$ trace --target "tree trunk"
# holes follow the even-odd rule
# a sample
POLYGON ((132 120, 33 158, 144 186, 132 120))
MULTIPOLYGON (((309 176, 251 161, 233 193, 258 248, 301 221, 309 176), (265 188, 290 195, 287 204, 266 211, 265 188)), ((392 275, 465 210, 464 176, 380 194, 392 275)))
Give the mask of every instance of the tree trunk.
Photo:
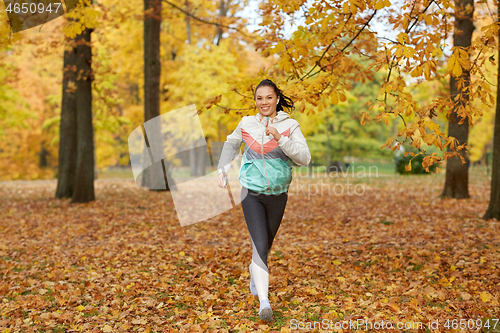
MULTIPOLYGON (((144 78, 145 76, 144 89, 145 121, 150 120, 160 115, 160 82, 161 72, 160 49, 161 11, 161 0, 144 0, 144 9, 145 13, 144 26, 144 78)), ((147 168, 143 171, 142 182, 142 186, 146 187, 152 190, 170 190, 168 184, 166 177, 165 163, 155 162, 151 167, 147 168)), ((148 141, 146 132, 146 143, 149 148, 152 144, 148 141)), ((160 128, 155 129, 160 131, 160 128)))
MULTIPOLYGON (((450 74, 450 95, 452 100, 459 96, 454 105, 453 110, 449 117, 449 136, 455 137, 458 141, 458 144, 466 144, 468 140, 469 126, 468 119, 465 119, 460 125, 459 122, 463 120, 457 114, 457 109, 465 105, 469 101, 469 96, 466 90, 470 83, 470 70, 464 69, 460 79, 464 79, 464 85, 461 89, 456 85, 459 79, 450 74)), ((469 198, 468 183, 468 158, 465 151, 459 151, 467 163, 462 164, 462 160, 458 156, 447 159, 445 184, 444 189, 440 196, 459 199, 469 198)), ((471 40, 474 29, 473 20, 474 4, 473 0, 455 0, 455 26, 453 39, 454 45, 467 48, 471 45, 471 40), (468 6, 473 9, 469 12, 465 9, 468 6)))
MULTIPOLYGON (((192 45, 191 35, 191 31, 190 16, 186 15, 186 19, 185 17, 186 23, 186 32, 187 36, 188 44, 192 45)), ((186 11, 189 12, 190 12, 189 3, 189 1, 187 0, 185 2, 186 11)))
MULTIPOLYGON (((226 17, 229 7, 229 0, 228 0, 227 5, 224 0, 220 0, 219 13, 219 17, 226 17)), ((216 37, 214 40, 214 44, 218 46, 220 42, 222 39, 223 31, 221 27, 217 25, 216 30, 216 37)))
POLYGON ((45 141, 42 141, 41 144, 41 148, 39 158, 39 166, 40 168, 47 167, 47 157, 49 154, 47 150, 45 148, 45 141))
MULTIPOLYGON (((497 59, 498 67, 497 71, 499 75, 497 75, 497 91, 496 110, 494 127, 492 167, 492 174, 490 198, 489 206, 483 218, 484 219, 489 219, 494 218, 500 221, 500 62, 499 64, 500 56, 500 34, 499 34, 497 59)), ((497 7, 498 15, 500 21, 500 3, 497 7)))
POLYGON ((92 86, 93 75, 91 66, 92 62, 92 50, 90 45, 92 29, 87 28, 81 34, 76 37, 77 41, 77 53, 76 66, 79 77, 76 84, 77 88, 76 95, 76 110, 77 128, 76 132, 77 140, 77 157, 75 185, 71 203, 84 203, 95 200, 94 185, 94 151, 92 115, 92 86))
MULTIPOLYGON (((191 141, 190 142, 189 156, 190 176, 192 177, 199 176, 199 159, 198 159, 200 151, 199 147, 195 147, 195 142, 191 141)), ((192 43, 191 35, 191 31, 190 16, 186 15, 186 32, 188 44, 191 45, 192 43)), ((187 11, 190 12, 190 4, 188 0, 185 0, 185 6, 187 11)), ((188 103, 191 104, 192 102, 188 103)))
POLYGON ((73 194, 75 178, 75 172, 77 155, 76 118, 76 97, 73 85, 76 83, 76 76, 74 67, 76 63, 76 48, 74 45, 74 40, 67 40, 67 44, 71 44, 71 49, 64 52, 63 77, 60 129, 58 167, 57 181, 56 198, 71 198, 73 194))
POLYGON ((327 117, 325 118, 326 134, 326 156, 327 154, 326 165, 327 171, 328 173, 331 171, 330 168, 332 163, 331 162, 331 150, 330 133, 331 127, 329 121, 329 117, 327 117))
POLYGON ((197 162, 197 158, 196 160, 197 154, 195 153, 197 153, 196 149, 195 144, 196 143, 191 140, 190 139, 189 156, 190 176, 192 177, 197 176, 197 167, 196 169, 197 162))
POLYGON ((96 151, 95 146, 96 148, 95 137, 94 135, 93 138, 93 145, 94 149, 93 150, 94 168, 94 180, 98 179, 97 159, 96 151))
MULTIPOLYGON (((197 147, 196 153, 197 159, 197 170, 196 172, 198 176, 205 176, 206 172, 207 163, 210 159, 210 157, 208 153, 208 145, 205 145, 197 147)), ((206 136, 204 139, 204 143, 206 144, 208 139, 206 136)))

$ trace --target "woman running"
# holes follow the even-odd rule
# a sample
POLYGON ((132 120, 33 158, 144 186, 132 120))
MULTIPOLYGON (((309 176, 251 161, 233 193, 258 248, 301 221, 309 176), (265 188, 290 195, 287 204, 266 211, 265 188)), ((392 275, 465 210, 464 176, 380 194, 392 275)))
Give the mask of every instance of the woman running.
POLYGON ((301 166, 308 166, 311 156, 305 139, 296 120, 290 118, 288 114, 284 109, 292 110, 293 102, 289 97, 285 96, 271 80, 266 79, 260 82, 256 88, 254 98, 258 112, 255 116, 244 116, 232 134, 228 135, 223 147, 218 168, 219 172, 218 181, 219 186, 225 188, 230 164, 239 151, 241 142, 245 143, 239 178, 242 187, 241 196, 241 203, 252 244, 252 260, 249 268, 251 277, 250 288, 253 295, 258 296, 260 304, 259 317, 266 321, 273 321, 273 314, 268 298, 269 272, 267 262, 267 257, 279 228, 287 202, 289 186, 292 180, 291 166, 292 161, 301 166))

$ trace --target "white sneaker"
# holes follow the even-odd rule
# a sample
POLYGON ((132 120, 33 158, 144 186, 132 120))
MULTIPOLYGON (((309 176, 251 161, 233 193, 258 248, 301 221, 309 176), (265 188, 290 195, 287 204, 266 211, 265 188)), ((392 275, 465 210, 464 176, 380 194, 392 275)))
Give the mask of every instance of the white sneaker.
POLYGON ((270 322, 273 321, 273 314, 268 298, 264 299, 260 302, 259 316, 262 320, 270 322))
POLYGON ((258 296, 258 295, 252 276, 251 269, 251 265, 250 263, 249 269, 251 278, 250 283, 250 290, 252 294, 252 295, 257 296, 258 296))

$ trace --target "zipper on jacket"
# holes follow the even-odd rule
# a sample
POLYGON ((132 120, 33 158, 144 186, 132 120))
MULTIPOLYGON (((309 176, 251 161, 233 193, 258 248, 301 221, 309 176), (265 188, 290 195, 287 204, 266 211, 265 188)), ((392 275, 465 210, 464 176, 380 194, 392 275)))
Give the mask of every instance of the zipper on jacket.
POLYGON ((267 172, 265 160, 264 155, 264 148, 263 150, 264 142, 264 135, 266 131, 268 122, 269 122, 269 118, 267 118, 267 120, 266 125, 262 134, 261 151, 262 158, 263 160, 264 168, 268 184, 268 188, 267 190, 268 194, 270 190, 270 184, 267 172))

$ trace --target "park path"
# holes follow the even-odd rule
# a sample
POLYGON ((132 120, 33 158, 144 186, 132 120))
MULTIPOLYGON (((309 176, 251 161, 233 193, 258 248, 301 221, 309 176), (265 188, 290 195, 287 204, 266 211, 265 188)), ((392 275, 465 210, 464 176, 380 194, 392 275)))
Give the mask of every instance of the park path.
MULTIPOLYGON (((479 219, 486 209, 490 190, 480 178, 471 184, 471 200, 438 200, 442 184, 442 175, 431 176, 385 177, 361 180, 364 190, 362 195, 318 194, 313 185, 321 180, 298 181, 302 187, 290 196, 284 219, 269 257, 270 279, 270 300, 274 310, 275 321, 271 326, 257 319, 258 301, 248 290, 248 266, 251 254, 250 241, 240 206, 209 220, 185 227, 179 226, 171 195, 165 192, 151 192, 139 187, 130 179, 97 179, 96 184, 96 202, 73 205, 66 199, 54 199, 56 181, 3 182, 0 187, 0 332, 50 330, 54 332, 101 331, 118 332, 211 331, 215 332, 258 331, 289 331, 301 325, 312 325, 326 320, 329 326, 357 319, 379 324, 383 322, 422 324, 439 321, 439 331, 450 331, 444 327, 446 320, 500 318, 500 243, 499 222, 479 219)), ((345 181, 331 180, 330 187, 345 181)))

